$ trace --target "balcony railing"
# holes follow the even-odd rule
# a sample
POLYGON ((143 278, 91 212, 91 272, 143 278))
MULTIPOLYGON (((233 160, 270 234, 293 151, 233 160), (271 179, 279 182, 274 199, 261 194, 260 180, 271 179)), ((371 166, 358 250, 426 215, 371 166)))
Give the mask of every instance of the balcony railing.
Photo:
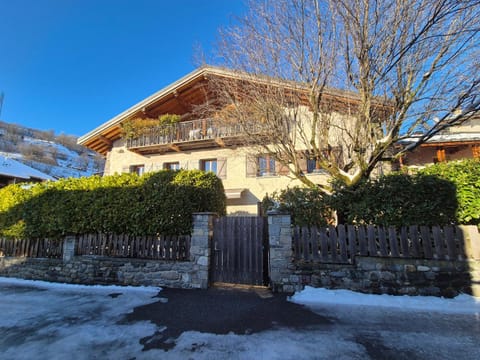
MULTIPOLYGON (((173 125, 154 127, 147 130, 139 137, 127 140, 126 146, 130 149, 138 149, 149 147, 166 145, 197 144, 207 140, 216 141, 224 139, 240 137, 245 134, 244 127, 239 124, 225 124, 216 119, 203 119, 199 120, 180 122, 173 125)), ((260 131, 261 127, 252 123, 252 130, 260 131)))

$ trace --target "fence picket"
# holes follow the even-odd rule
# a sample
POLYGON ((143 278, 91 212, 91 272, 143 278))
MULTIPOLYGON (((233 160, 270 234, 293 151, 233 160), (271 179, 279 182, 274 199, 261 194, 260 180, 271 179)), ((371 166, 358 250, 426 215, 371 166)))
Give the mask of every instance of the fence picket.
POLYGON ((317 228, 313 227, 309 230, 311 231, 312 251, 312 256, 314 261, 318 261, 319 257, 319 234, 317 228))
POLYGON ((367 232, 368 246, 368 250, 369 256, 376 256, 377 254, 376 242, 375 227, 372 225, 367 225, 367 232))
POLYGON ((390 250, 392 257, 399 257, 398 244, 397 235, 395 227, 391 226, 387 228, 389 229, 388 230, 390 250))
POLYGON ((321 228, 320 231, 319 236, 320 234, 320 243, 321 255, 322 261, 328 261, 329 257, 328 250, 328 240, 325 228, 321 228))
POLYGON ((338 239, 340 250, 340 256, 341 262, 348 262, 347 250, 346 237, 345 226, 343 225, 339 225, 338 227, 337 225, 338 233, 338 239))
POLYGON ((303 244, 303 259, 306 260, 310 259, 310 252, 312 240, 312 234, 309 228, 305 227, 301 229, 303 230, 301 231, 305 233, 303 244))
POLYGON ((408 236, 407 227, 403 226, 400 229, 400 238, 401 252, 401 256, 404 257, 409 258, 410 256, 409 245, 408 240, 408 236))
POLYGON ((422 257, 422 253, 419 240, 418 231, 419 231, 417 226, 415 225, 411 225, 413 226, 409 226, 409 232, 411 244, 411 251, 412 257, 417 258, 422 257))
POLYGON ((424 252, 424 257, 427 259, 432 259, 432 246, 430 234, 430 230, 428 226, 420 226, 420 231, 422 239, 422 244, 424 252))
POLYGON ((365 226, 361 225, 362 226, 358 226, 358 239, 360 250, 360 255, 363 256, 368 256, 367 243, 367 239, 366 235, 365 226))
POLYGON ((338 251, 337 244, 337 235, 336 228, 332 225, 330 225, 329 228, 330 249, 330 251, 332 262, 337 262, 337 255, 338 251))
POLYGON ((435 247, 435 252, 434 250, 433 257, 436 259, 443 259, 444 257, 444 247, 441 230, 438 226, 433 226, 432 229, 433 238, 435 247))
POLYGON ((348 243, 349 250, 350 254, 349 254, 351 259, 353 259, 357 253, 357 249, 356 242, 357 242, 356 235, 355 227, 352 225, 347 225, 348 243))
POLYGON ((446 240, 448 259, 451 260, 456 260, 456 250, 454 234, 454 230, 452 226, 445 226, 444 228, 445 240, 446 240))

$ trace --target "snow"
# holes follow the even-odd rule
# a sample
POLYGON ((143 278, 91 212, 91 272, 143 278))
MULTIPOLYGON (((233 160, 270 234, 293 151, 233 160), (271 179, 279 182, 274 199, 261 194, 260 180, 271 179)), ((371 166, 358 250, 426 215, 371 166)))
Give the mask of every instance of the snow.
POLYGON ((28 280, 16 278, 10 278, 0 277, 0 285, 5 285, 28 286, 49 290, 60 291, 75 291, 79 292, 83 291, 88 292, 104 292, 108 293, 129 291, 127 292, 145 293, 145 295, 156 296, 161 289, 160 287, 152 287, 140 286, 136 287, 130 286, 106 285, 87 285, 63 283, 56 283, 37 280, 28 280))
POLYGON ((401 296, 364 294, 346 290, 330 290, 322 288, 315 288, 306 286, 303 291, 295 293, 289 300, 295 303, 311 306, 317 306, 326 304, 343 305, 356 305, 376 307, 382 307, 394 309, 408 310, 428 312, 437 312, 453 314, 473 314, 480 315, 480 298, 462 294, 452 299, 448 299, 430 296, 401 296))
POLYGON ((23 164, 17 161, 5 156, 0 155, 0 174, 17 178, 24 179, 28 180, 34 178, 46 180, 54 180, 54 178, 33 168, 23 164))

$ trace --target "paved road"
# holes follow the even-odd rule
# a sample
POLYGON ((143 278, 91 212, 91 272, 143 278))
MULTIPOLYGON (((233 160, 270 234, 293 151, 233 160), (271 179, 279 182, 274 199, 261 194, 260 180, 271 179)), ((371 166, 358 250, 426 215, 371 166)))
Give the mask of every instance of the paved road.
POLYGON ((343 359, 480 359, 480 316, 400 311, 391 309, 354 306, 317 306, 311 309, 289 302, 283 294, 271 294, 265 290, 212 289, 206 290, 189 290, 165 289, 158 293, 154 290, 144 291, 121 288, 114 289, 68 288, 53 289, 48 286, 0 284, 0 359, 67 359, 71 360, 102 359, 343 359))

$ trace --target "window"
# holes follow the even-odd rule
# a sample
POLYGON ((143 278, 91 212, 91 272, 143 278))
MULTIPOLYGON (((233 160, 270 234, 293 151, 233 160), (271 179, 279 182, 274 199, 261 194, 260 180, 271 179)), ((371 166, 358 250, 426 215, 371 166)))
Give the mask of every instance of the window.
POLYGON ((200 169, 207 172, 210 171, 216 174, 217 174, 217 159, 208 159, 206 160, 201 160, 200 163, 200 169))
POLYGON ((307 159, 307 173, 311 173, 315 172, 316 169, 317 171, 317 163, 315 159, 307 159))
POLYGON ((180 170, 180 166, 179 162, 168 162, 163 164, 163 169, 168 170, 180 170))
POLYGON ((257 175, 260 176, 270 176, 275 174, 275 159, 268 155, 264 155, 266 156, 262 156, 258 157, 258 164, 257 175))
POLYGON ((130 173, 135 173, 140 176, 144 174, 145 168, 145 166, 143 165, 132 165, 134 166, 130 166, 130 173))

